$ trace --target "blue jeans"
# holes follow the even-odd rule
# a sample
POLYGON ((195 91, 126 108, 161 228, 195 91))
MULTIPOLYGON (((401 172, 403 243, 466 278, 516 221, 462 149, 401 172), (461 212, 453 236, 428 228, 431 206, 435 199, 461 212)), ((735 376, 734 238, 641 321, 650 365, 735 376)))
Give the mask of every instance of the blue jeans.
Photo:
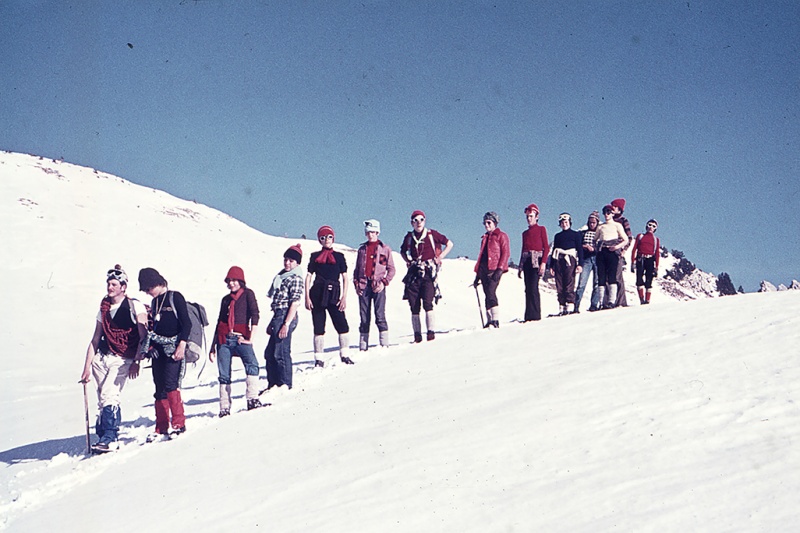
POLYGON ((597 309, 600 303, 597 289, 599 284, 597 265, 597 258, 594 254, 593 256, 584 258, 582 265, 582 271, 579 277, 578 286, 576 292, 576 298, 575 307, 578 309, 585 290, 588 283, 589 275, 592 274, 593 283, 592 285, 591 302, 590 304, 592 309, 597 309))
POLYGON ((359 329, 360 333, 369 333, 371 320, 371 302, 375 310, 376 325, 379 332, 388 331, 388 325, 385 313, 386 293, 386 289, 379 292, 374 292, 370 283, 368 282, 367 286, 364 290, 363 294, 359 295, 360 323, 359 329))
POLYGON ((282 339, 277 336, 284 322, 288 309, 279 309, 274 311, 273 317, 270 323, 272 333, 265 351, 266 369, 268 381, 268 388, 275 386, 286 385, 290 390, 292 386, 292 375, 291 342, 292 334, 298 323, 298 316, 296 315, 288 327, 288 332, 286 337, 282 339))
POLYGON ((235 339, 230 340, 226 339, 226 343, 218 346, 217 354, 218 356, 217 360, 219 377, 219 384, 231 384, 231 362, 233 356, 240 356, 244 365, 246 375, 254 376, 258 376, 259 372, 259 367, 252 344, 246 344, 240 343, 235 339))

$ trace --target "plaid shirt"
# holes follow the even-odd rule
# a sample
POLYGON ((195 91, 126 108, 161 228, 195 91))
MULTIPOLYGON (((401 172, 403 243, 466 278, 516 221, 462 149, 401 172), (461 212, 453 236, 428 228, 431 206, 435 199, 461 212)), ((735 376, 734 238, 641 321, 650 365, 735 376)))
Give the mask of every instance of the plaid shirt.
POLYGON ((282 280, 281 284, 277 290, 271 287, 268 293, 268 297, 272 298, 271 307, 272 311, 288 309, 293 302, 300 301, 304 294, 304 282, 302 277, 297 275, 292 275, 287 278, 282 280))

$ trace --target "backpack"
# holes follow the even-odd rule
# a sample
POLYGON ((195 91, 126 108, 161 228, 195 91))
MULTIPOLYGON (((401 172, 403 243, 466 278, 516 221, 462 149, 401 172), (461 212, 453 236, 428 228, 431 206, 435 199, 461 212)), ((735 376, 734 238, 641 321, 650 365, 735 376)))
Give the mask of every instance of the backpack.
MULTIPOLYGON (((196 363, 203 356, 203 347, 206 343, 205 334, 205 326, 209 325, 205 309, 201 304, 192 302, 186 301, 189 318, 191 323, 189 337, 186 345, 184 358, 187 363, 196 363)), ((170 304, 177 319, 177 312, 174 304, 173 291, 169 291, 170 304)))

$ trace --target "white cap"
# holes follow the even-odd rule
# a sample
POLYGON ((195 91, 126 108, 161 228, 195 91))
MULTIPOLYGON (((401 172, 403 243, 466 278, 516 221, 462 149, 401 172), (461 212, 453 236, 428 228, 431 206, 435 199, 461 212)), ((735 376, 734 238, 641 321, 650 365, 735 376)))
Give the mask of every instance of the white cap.
POLYGON ((364 221, 365 230, 365 234, 367 232, 374 231, 380 233, 380 224, 379 220, 372 219, 364 221))

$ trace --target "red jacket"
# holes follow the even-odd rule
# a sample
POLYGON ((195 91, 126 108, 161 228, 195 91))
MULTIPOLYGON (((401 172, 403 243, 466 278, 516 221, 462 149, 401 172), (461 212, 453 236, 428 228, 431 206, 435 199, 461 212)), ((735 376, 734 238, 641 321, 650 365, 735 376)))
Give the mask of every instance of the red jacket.
POLYGON ((508 265, 510 257, 510 247, 509 238, 507 234, 498 228, 496 228, 491 232, 487 232, 482 236, 480 249, 474 271, 478 272, 481 257, 485 249, 488 251, 488 267, 489 271, 493 271, 499 268, 504 272, 508 272, 508 265))

